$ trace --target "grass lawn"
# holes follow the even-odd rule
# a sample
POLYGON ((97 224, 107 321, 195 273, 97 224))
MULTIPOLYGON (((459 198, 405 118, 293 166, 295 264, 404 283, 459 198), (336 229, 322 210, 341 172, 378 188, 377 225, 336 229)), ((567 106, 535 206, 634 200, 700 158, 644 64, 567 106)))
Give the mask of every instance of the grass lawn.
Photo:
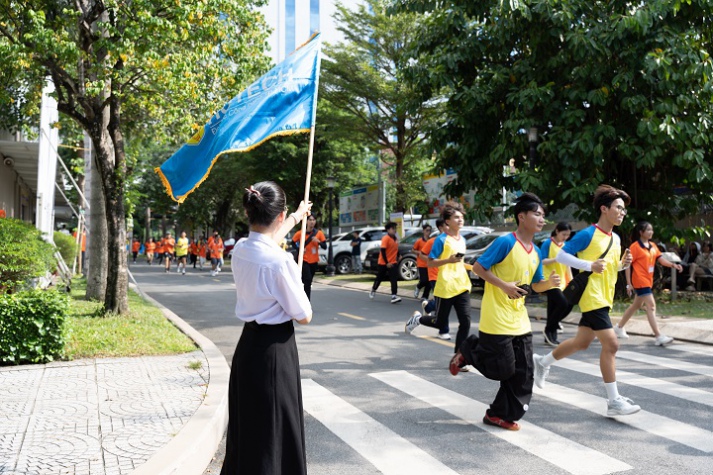
POLYGON ((70 360, 81 358, 179 354, 196 350, 195 344, 164 317, 160 309, 156 308, 133 291, 129 291, 129 314, 122 315, 95 316, 101 307, 99 302, 85 300, 86 279, 75 279, 72 286, 69 316, 65 324, 65 358, 70 360))

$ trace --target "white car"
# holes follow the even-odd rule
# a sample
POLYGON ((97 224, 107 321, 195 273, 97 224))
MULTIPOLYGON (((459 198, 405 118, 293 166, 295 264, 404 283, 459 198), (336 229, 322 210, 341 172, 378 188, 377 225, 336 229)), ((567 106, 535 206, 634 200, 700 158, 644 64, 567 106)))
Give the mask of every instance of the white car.
MULTIPOLYGON (((332 243, 333 259, 337 274, 347 274, 352 272, 352 263, 351 258, 352 254, 351 241, 353 238, 352 231, 341 235, 335 235, 332 243)), ((356 230, 363 241, 361 245, 361 257, 363 262, 369 249, 380 246, 381 238, 386 234, 383 226, 381 227, 368 227, 356 230)), ((328 257, 328 246, 327 249, 319 249, 319 266, 326 266, 328 257)))

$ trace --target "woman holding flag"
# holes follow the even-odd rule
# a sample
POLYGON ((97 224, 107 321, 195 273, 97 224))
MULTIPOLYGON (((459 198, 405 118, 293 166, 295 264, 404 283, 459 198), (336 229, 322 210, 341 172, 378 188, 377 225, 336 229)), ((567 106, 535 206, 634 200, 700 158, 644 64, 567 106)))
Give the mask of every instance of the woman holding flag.
POLYGON ((291 254, 284 252, 279 246, 286 234, 308 214, 312 204, 302 202, 297 211, 288 216, 284 191, 277 184, 268 181, 259 183, 246 189, 243 200, 250 227, 249 238, 238 241, 233 251, 232 269, 237 292, 236 316, 244 322, 243 330, 233 358, 229 394, 229 418, 226 453, 221 475, 306 474, 306 458, 299 360, 294 335, 293 321, 307 325, 312 319, 312 309, 301 281, 301 273, 291 254))

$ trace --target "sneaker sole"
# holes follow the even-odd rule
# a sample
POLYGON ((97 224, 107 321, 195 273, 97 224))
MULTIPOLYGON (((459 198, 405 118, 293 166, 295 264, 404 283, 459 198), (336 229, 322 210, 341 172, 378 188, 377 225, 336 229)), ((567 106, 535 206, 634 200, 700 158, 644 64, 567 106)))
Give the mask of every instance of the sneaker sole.
POLYGON ((392 304, 399 303, 403 300, 398 299, 400 300, 391 300, 391 302, 390 303, 392 304))
POLYGON ((634 414, 640 411, 642 409, 638 406, 636 406, 636 407, 629 411, 624 412, 622 411, 617 410, 613 411, 608 410, 607 413, 607 417, 621 416, 630 415, 634 414))

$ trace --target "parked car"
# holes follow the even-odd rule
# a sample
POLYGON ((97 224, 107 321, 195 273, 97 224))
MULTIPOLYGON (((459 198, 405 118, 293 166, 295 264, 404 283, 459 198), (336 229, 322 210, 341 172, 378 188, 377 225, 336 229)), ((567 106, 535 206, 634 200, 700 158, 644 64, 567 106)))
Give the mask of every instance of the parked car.
MULTIPOLYGON (((335 235, 332 241, 333 260, 337 274, 347 274, 352 272, 351 249, 352 232, 348 232, 341 234, 335 235)), ((383 227, 366 227, 358 230, 363 241, 361 245, 361 255, 362 261, 365 259, 367 251, 372 248, 380 246, 381 238, 386 234, 383 227)), ((319 266, 326 266, 328 257, 328 246, 327 249, 319 249, 319 266)))
MULTIPOLYGON (((404 237, 399 244, 399 275, 401 280, 414 280, 418 278, 418 273, 416 261, 416 255, 412 250, 414 243, 424 235, 422 229, 419 229, 404 237)), ((461 235, 467 240, 494 231, 490 228, 477 226, 466 226, 461 229, 461 235)), ((368 251, 366 259, 363 262, 365 271, 373 272, 377 271, 378 264, 379 248, 368 251)), ((438 234, 437 228, 431 235, 432 237, 438 234)))

